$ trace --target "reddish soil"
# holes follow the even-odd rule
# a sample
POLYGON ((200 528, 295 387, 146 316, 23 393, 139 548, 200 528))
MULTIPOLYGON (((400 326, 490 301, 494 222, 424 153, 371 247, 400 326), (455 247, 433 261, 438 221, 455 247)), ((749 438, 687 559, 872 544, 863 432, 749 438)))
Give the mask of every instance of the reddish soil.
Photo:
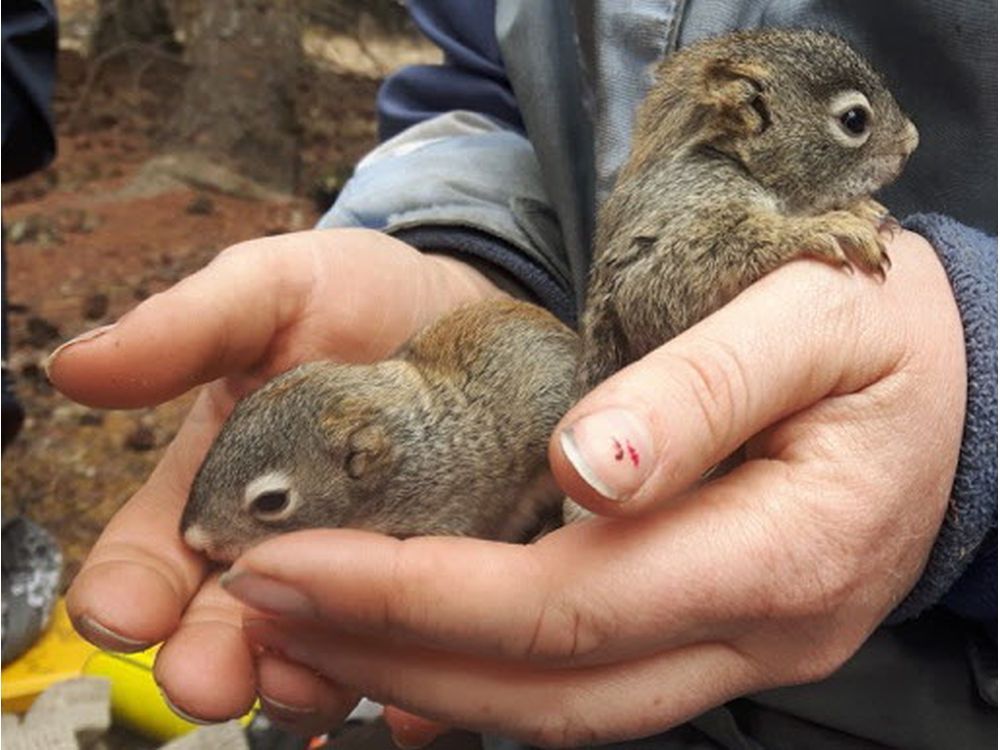
POLYGON ((139 412, 99 412, 71 403, 51 390, 39 365, 60 341, 117 318, 144 298, 200 268, 222 248, 245 239, 306 228, 320 216, 319 202, 312 197, 317 185, 337 183, 374 140, 373 103, 377 80, 311 71, 298 94, 304 136, 301 193, 275 202, 250 201, 181 187, 147 197, 131 197, 126 188, 144 163, 157 155, 157 128, 165 121, 181 85, 176 64, 165 60, 148 66, 121 58, 88 86, 86 62, 72 53, 62 54, 55 108, 60 125, 58 158, 47 170, 3 188, 3 220, 6 234, 7 280, 11 306, 9 366, 17 378, 19 394, 28 415, 23 431, 3 455, 3 513, 22 513, 42 523, 58 537, 66 556, 68 582, 108 519, 148 475, 190 403, 190 394, 174 402, 139 412))

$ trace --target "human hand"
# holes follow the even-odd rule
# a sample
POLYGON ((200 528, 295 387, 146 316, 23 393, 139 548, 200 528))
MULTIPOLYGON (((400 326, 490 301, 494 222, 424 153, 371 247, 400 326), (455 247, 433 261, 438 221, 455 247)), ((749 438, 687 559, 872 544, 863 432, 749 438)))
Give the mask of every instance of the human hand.
MULTIPOLYGON (((840 666, 908 592, 920 574, 945 511, 961 436, 966 391, 961 326, 948 282, 928 243, 904 231, 889 244, 894 267, 884 283, 802 260, 777 270, 712 316, 595 389, 568 414, 554 436, 550 457, 561 484, 575 499, 604 516, 560 529, 528 547, 445 537, 396 540, 348 530, 313 530, 268 540, 238 560, 224 585, 250 607, 243 628, 270 668, 310 668, 334 683, 438 722, 500 733, 543 745, 585 744, 653 734, 735 697, 767 688, 821 679, 840 666), (731 473, 699 486, 702 473, 746 443, 747 461, 731 473), (563 450, 569 430, 576 469, 563 450)), ((275 672, 260 674, 262 691, 278 700, 294 693, 294 682, 275 672)))
MULTIPOLYGON (((455 259, 423 254, 383 234, 360 230, 325 230, 251 241, 230 248, 203 270, 142 303, 111 328, 78 339, 57 351, 48 366, 55 387, 76 401, 100 407, 129 408, 159 403, 208 382, 154 473, 106 527, 68 593, 67 605, 78 630, 95 644, 116 651, 133 651, 166 639, 156 665, 156 676, 168 699, 186 714, 203 719, 224 719, 245 712, 255 697, 254 665, 240 628, 242 607, 214 584, 204 560, 181 542, 178 525, 191 481, 210 443, 237 399, 274 375, 301 362, 321 358, 368 362, 386 356, 418 329, 455 306, 498 293, 482 275, 455 259)), ((305 670, 265 666, 284 675, 302 674, 296 686, 307 695, 298 702, 320 702, 325 717, 349 712, 357 697, 334 688, 305 670)), ((290 712, 297 726, 308 727, 310 715, 290 712)))

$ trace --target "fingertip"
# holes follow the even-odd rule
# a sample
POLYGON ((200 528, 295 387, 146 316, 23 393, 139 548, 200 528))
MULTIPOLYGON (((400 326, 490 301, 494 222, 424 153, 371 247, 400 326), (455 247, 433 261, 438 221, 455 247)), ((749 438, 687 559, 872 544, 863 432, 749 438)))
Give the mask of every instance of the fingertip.
POLYGON ((185 624, 174 633, 158 652, 154 668, 154 676, 167 700, 184 715, 203 722, 221 722, 244 715, 251 709, 256 697, 254 660, 244 639, 238 622, 219 617, 185 624))
POLYGON ((290 730, 302 735, 316 735, 338 726, 346 719, 360 699, 357 694, 330 682, 304 666, 289 662, 276 655, 265 653, 256 657, 257 689, 262 709, 273 720, 290 730))
POLYGON ((549 447, 550 465, 559 485, 573 500, 600 515, 625 516, 640 511, 646 502, 646 488, 652 478, 659 473, 664 456, 663 436, 655 433, 647 421, 647 415, 629 405, 606 401, 607 406, 601 405, 604 395, 588 396, 598 402, 596 409, 579 415, 570 413, 556 429, 549 447))
POLYGON ((400 750, 415 750, 427 746, 441 735, 449 731, 450 727, 446 724, 427 719, 407 712, 392 706, 388 706, 384 708, 383 717, 390 730, 393 741, 400 750))
POLYGON ((126 653, 140 651, 167 638, 177 626, 184 607, 175 588, 165 576, 151 567, 130 562, 106 561, 85 566, 75 579, 66 596, 67 610, 77 632, 91 643, 105 650, 126 653))

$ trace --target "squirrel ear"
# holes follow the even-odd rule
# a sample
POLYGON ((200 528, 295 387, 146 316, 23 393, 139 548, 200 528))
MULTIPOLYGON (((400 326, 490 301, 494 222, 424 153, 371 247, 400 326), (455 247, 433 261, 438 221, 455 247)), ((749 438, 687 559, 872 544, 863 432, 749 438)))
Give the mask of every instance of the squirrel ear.
POLYGON ((750 135, 763 132, 771 125, 771 116, 765 88, 767 72, 763 66, 752 62, 715 59, 708 63, 704 72, 704 88, 702 96, 702 104, 713 110, 723 134, 738 136, 750 135))
POLYGON ((376 423, 370 423, 355 429, 348 437, 344 465, 345 470, 350 477, 356 479, 362 476, 388 456, 390 443, 387 433, 383 426, 376 423))

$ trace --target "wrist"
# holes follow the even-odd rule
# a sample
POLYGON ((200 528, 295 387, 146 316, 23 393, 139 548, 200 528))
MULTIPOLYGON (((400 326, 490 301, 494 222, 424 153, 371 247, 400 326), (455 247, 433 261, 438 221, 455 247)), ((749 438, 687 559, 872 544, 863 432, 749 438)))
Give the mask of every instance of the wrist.
POLYGON ((432 277, 430 305, 436 306, 443 303, 440 313, 452 308, 496 297, 510 296, 484 273, 473 265, 450 254, 428 252, 425 256, 435 269, 432 277))

